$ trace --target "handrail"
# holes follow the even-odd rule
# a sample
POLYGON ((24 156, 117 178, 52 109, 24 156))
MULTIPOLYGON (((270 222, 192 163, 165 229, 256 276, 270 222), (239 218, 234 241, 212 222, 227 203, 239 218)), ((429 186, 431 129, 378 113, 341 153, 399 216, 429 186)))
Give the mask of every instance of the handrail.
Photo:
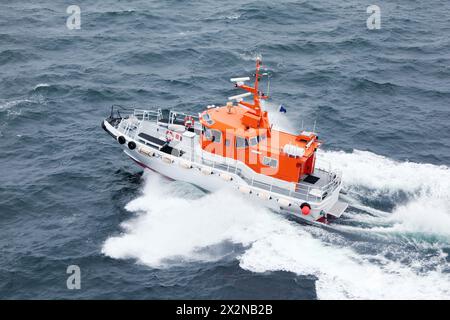
POLYGON ((251 186, 277 193, 284 194, 291 197, 303 199, 310 201, 312 200, 317 201, 321 200, 331 192, 335 190, 340 183, 340 175, 335 172, 331 172, 329 176, 333 176, 332 181, 321 187, 314 187, 299 183, 295 184, 295 191, 288 188, 285 188, 272 183, 269 183, 259 180, 256 174, 246 175, 243 169, 237 167, 240 165, 245 166, 236 161, 234 165, 230 166, 230 164, 223 163, 223 161, 207 160, 202 157, 200 162, 206 165, 221 169, 228 172, 234 172, 251 186), (321 191, 322 196, 312 195, 310 193, 312 189, 317 189, 321 191))

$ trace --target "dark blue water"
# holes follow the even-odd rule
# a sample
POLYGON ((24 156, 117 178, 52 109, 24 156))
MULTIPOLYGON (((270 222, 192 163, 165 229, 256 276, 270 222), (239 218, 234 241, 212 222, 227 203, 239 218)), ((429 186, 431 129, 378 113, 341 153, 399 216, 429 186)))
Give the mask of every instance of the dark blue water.
POLYGON ((227 1, 77 1, 29 1, 25 3, 0 0, 0 298, 121 298, 144 299, 191 298, 283 298, 287 299, 368 298, 448 298, 450 293, 450 171, 450 25, 448 1, 377 1, 381 9, 381 30, 368 30, 366 25, 368 1, 227 1), (223 104, 234 91, 228 78, 252 74, 257 54, 271 73, 270 93, 274 107, 281 103, 289 110, 278 122, 297 131, 302 121, 310 127, 317 119, 317 129, 325 144, 321 156, 344 172, 344 198, 351 206, 333 231, 298 225, 229 193, 206 194, 194 187, 143 172, 120 152, 117 144, 99 126, 113 103, 145 108, 170 107, 197 113, 209 104, 223 104), (78 264, 82 274, 81 290, 66 289, 66 267, 78 264), (73 3, 81 6, 81 30, 68 30, 66 8, 73 3))

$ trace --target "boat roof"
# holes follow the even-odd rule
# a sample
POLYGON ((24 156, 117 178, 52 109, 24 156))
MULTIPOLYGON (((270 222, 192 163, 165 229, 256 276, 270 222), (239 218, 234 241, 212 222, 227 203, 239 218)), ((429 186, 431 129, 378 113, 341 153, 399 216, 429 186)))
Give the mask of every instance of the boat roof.
POLYGON ((201 114, 208 114, 214 122, 211 126, 202 118, 204 125, 213 129, 219 129, 223 131, 227 129, 234 129, 238 131, 246 137, 257 135, 259 130, 255 128, 250 128, 246 126, 243 122, 243 118, 245 113, 250 112, 247 108, 239 106, 233 106, 228 112, 228 107, 225 106, 221 107, 213 107, 206 110, 201 114))

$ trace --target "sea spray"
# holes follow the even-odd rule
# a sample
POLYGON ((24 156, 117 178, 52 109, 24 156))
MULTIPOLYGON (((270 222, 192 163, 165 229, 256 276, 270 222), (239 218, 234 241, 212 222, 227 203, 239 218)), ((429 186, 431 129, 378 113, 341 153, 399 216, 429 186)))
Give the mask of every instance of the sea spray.
MULTIPOLYGON (((169 182, 155 173, 146 173, 143 194, 126 206, 127 210, 137 213, 136 217, 122 224, 124 230, 122 234, 108 238, 103 247, 103 253, 114 258, 132 258, 143 264, 153 267, 169 267, 174 264, 192 261, 213 261, 223 258, 207 248, 229 242, 241 245, 242 251, 237 257, 242 268, 255 272, 282 270, 318 277, 316 285, 319 298, 325 299, 358 298, 378 299, 385 298, 404 298, 423 299, 449 296, 450 288, 449 274, 445 272, 446 256, 439 245, 436 249, 439 253, 434 266, 422 272, 420 266, 426 265, 419 255, 411 257, 407 252, 400 251, 394 260, 390 259, 383 248, 378 248, 378 254, 361 253, 350 241, 333 243, 311 233, 309 228, 287 220, 281 216, 256 205, 229 190, 206 194, 200 194, 192 187, 197 196, 189 199, 179 193, 178 182, 169 182), (413 260, 406 264, 400 262, 407 257, 413 260)), ((360 162, 360 155, 356 154, 345 160, 360 162)), ((401 219, 402 213, 394 213, 391 219, 401 219)), ((371 243, 358 243, 359 246, 371 246, 371 243)), ((429 229, 429 233, 443 230, 429 229)), ((415 225, 407 226, 414 231, 415 225)), ((350 176, 349 185, 354 180, 350 176)), ((432 171, 437 169, 430 166, 432 171)), ((420 227, 415 231, 421 231, 420 227)))

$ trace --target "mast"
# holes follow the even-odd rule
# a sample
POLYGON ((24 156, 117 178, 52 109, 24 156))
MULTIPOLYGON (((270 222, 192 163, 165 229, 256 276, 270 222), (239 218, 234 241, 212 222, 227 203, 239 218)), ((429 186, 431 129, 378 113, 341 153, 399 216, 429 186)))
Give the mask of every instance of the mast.
POLYGON ((260 61, 259 57, 257 57, 256 62, 255 80, 254 87, 255 91, 254 98, 254 102, 255 110, 257 110, 257 113, 260 114, 260 105, 259 94, 260 94, 258 90, 259 85, 259 81, 260 73, 259 75, 260 65, 260 61))
POLYGON ((259 82, 261 75, 260 73, 261 61, 259 57, 256 60, 256 69, 255 76, 254 87, 249 86, 244 84, 245 83, 236 83, 236 87, 238 87, 249 92, 253 95, 253 104, 248 102, 243 101, 239 101, 239 105, 240 104, 249 108, 252 109, 254 114, 258 116, 262 115, 260 103, 260 99, 265 99, 269 98, 266 96, 258 90, 259 88, 259 82))
POLYGON ((268 99, 268 97, 263 93, 259 91, 259 80, 262 75, 260 72, 261 64, 261 60, 258 56, 256 59, 256 66, 254 86, 249 86, 244 83, 251 79, 247 77, 229 79, 233 82, 235 82, 235 87, 240 88, 248 92, 248 93, 235 96, 228 98, 237 100, 239 104, 248 108, 249 110, 247 112, 259 118, 259 122, 258 127, 261 129, 266 129, 269 138, 271 134, 271 128, 268 117, 267 111, 262 111, 261 106, 261 99, 268 99), (248 95, 253 95, 253 103, 243 101, 243 98, 248 95))

